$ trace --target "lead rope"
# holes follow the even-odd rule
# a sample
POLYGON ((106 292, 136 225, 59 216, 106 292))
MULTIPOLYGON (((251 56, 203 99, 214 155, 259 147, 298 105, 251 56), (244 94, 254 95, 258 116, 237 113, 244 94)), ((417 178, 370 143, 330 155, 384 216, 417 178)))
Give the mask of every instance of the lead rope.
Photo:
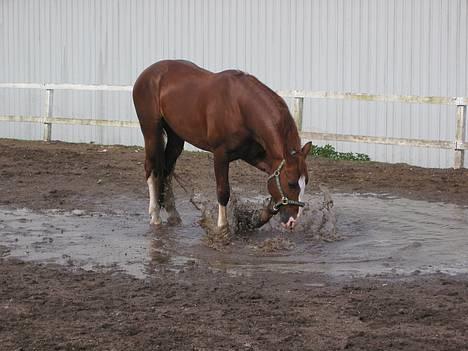
POLYGON ((189 201, 197 210, 202 211, 204 210, 195 202, 194 197, 195 196, 194 193, 193 187, 191 187, 191 191, 189 192, 183 184, 182 180, 180 178, 176 173, 177 172, 173 171, 172 175, 181 188, 185 191, 185 193, 189 195, 189 201))

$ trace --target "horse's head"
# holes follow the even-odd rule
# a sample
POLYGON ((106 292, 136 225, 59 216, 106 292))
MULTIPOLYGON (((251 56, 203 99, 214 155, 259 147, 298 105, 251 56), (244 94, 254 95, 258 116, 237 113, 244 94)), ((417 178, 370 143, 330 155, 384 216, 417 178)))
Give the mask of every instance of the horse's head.
POLYGON ((301 150, 290 150, 283 160, 277 165, 275 170, 268 180, 268 190, 272 197, 272 209, 273 213, 280 213, 280 219, 284 228, 292 230, 295 226, 305 204, 302 203, 306 185, 308 182, 308 175, 307 166, 305 160, 311 148, 311 141, 303 146, 301 150))

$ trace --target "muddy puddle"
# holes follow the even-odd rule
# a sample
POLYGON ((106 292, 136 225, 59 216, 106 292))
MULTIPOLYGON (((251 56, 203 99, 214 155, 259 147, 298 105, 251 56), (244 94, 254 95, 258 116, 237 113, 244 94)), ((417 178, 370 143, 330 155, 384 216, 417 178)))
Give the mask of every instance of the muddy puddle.
MULTIPOLYGON (((468 208, 447 204, 416 201, 388 196, 337 194, 332 194, 336 213, 336 234, 340 240, 322 240, 305 230, 289 233, 282 231, 275 221, 254 232, 246 233, 221 250, 212 250, 204 242, 204 232, 199 224, 200 214, 188 200, 178 200, 179 211, 183 218, 183 224, 175 227, 165 226, 155 229, 149 227, 145 211, 146 202, 124 199, 114 200, 114 207, 120 209, 113 214, 91 213, 79 209, 69 212, 50 210, 41 212, 24 209, 0 208, 0 256, 43 262, 56 263, 88 269, 107 269, 120 270, 142 278, 156 270, 181 270, 197 264, 206 264, 214 269, 224 270, 232 274, 250 274, 260 270, 282 272, 315 272, 333 276, 363 276, 369 274, 406 274, 440 272, 455 274, 468 271, 468 208)), ((311 196, 308 201, 320 201, 319 196, 311 196)))

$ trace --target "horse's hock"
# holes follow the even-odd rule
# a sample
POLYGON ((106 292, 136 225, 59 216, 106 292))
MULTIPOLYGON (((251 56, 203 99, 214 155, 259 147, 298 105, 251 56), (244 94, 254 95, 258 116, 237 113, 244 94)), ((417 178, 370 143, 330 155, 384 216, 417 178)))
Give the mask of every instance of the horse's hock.
MULTIPOLYGON (((202 202, 202 213, 200 224, 206 233, 206 241, 210 247, 220 248, 220 246, 229 244, 234 238, 243 236, 249 234, 258 229, 272 232, 278 228, 276 216, 272 217, 267 215, 269 202, 268 199, 262 202, 251 199, 241 199, 233 193, 227 207, 227 216, 230 227, 218 228, 216 222, 218 208, 218 204, 207 204, 207 201, 202 202)), ((310 201, 304 209, 299 219, 296 228, 292 233, 299 233, 307 238, 328 241, 333 241, 338 239, 336 228, 336 216, 334 208, 334 204, 328 189, 321 187, 322 195, 322 199, 316 198, 310 201)))

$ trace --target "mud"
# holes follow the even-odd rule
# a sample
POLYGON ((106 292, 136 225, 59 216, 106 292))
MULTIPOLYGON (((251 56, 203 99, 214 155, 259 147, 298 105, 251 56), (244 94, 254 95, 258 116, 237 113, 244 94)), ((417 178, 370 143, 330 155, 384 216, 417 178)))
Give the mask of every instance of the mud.
POLYGON ((278 252, 278 251, 291 250, 295 247, 295 244, 289 239, 283 236, 279 236, 274 238, 266 239, 262 242, 261 242, 257 245, 258 249, 265 253, 278 252))
MULTIPOLYGON (((239 230, 220 251, 207 246, 200 222, 202 215, 193 205, 193 197, 174 182, 176 201, 183 223, 178 226, 164 225, 157 229, 148 226, 146 185, 142 172, 143 152, 136 148, 0 140, 0 350, 48 350, 52 349, 109 350, 202 350, 225 349, 248 350, 395 350, 464 350, 468 344, 466 315, 468 311, 468 239, 468 184, 466 171, 420 169, 404 165, 341 162, 309 159, 311 181, 307 190, 308 213, 297 232, 285 233, 275 219, 258 230, 239 230), (320 183, 330 189, 330 196, 319 191, 320 183)), ((188 189, 205 201, 216 198, 211 155, 184 153, 175 170, 188 189)), ((255 208, 266 198, 264 175, 237 161, 231 168, 231 184, 239 200, 251 202, 255 208)), ((240 215, 241 222, 253 221, 240 215)))
MULTIPOLYGON (((0 228, 2 235, 2 243, 10 256, 26 260, 56 263, 82 268, 119 271, 143 278, 159 270, 171 270, 178 271, 195 262, 207 265, 213 269, 225 271, 232 275, 253 275, 260 271, 268 271, 280 273, 319 273, 342 279, 379 274, 408 276, 413 274, 442 272, 452 274, 464 273, 468 270, 466 230, 468 226, 468 209, 449 204, 433 203, 397 198, 384 198, 368 195, 333 194, 338 205, 336 209, 336 231, 340 236, 320 235, 324 231, 310 232, 300 228, 292 233, 284 230, 276 218, 260 229, 232 236, 226 241, 208 236, 200 225, 201 215, 187 200, 179 201, 179 211, 184 214, 182 224, 178 226, 164 225, 154 229, 148 225, 146 216, 134 210, 139 206, 138 201, 126 200, 127 209, 120 214, 107 214, 98 212, 50 210, 36 211, 25 209, 0 208, 0 228)), ((311 207, 319 210, 324 203, 322 196, 310 196, 306 197, 311 207)), ((320 215, 316 217, 308 217, 310 221, 320 224, 324 216, 320 215)))

